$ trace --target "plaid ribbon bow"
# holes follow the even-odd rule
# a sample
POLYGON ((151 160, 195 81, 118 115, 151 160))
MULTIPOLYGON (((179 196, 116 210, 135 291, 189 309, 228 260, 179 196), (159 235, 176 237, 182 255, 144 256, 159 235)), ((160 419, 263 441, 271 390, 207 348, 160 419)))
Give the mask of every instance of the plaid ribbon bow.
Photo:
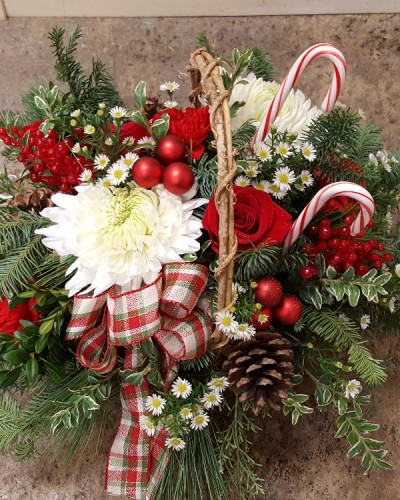
MULTIPOLYGON (((119 294, 115 287, 98 296, 74 296, 72 316, 67 329, 66 339, 81 339, 77 349, 77 358, 82 365, 100 374, 112 371, 117 363, 117 346, 125 346, 124 369, 135 370, 145 362, 145 356, 140 348, 140 342, 153 337, 164 354, 165 369, 164 378, 166 391, 174 368, 178 360, 193 359, 205 353, 211 340, 211 322, 209 316, 195 306, 207 283, 208 271, 204 266, 192 263, 165 264, 159 277, 152 283, 139 289, 119 294)), ((151 393, 146 377, 139 387, 125 382, 121 389, 122 415, 120 425, 109 454, 106 481, 106 489, 110 494, 130 496, 138 500, 149 499, 163 474, 168 458, 165 448, 166 430, 161 430, 153 437, 149 437, 139 425, 139 417, 146 414, 145 401, 151 393)))

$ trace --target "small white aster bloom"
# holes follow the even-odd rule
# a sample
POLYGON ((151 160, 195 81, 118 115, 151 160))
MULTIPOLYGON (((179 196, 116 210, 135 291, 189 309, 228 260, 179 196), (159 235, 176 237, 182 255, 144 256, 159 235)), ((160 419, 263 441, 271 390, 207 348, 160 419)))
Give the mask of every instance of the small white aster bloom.
POLYGON ((176 437, 167 438, 165 442, 166 446, 176 451, 180 451, 185 448, 186 444, 184 440, 182 438, 175 436, 176 437))
POLYGON ((339 319, 347 321, 348 319, 347 315, 344 313, 340 313, 338 317, 339 319))
POLYGON ((115 163, 107 170, 107 176, 106 178, 110 181, 113 186, 117 186, 119 185, 126 180, 129 174, 129 167, 125 165, 120 161, 119 161, 115 163))
POLYGON ((337 101, 335 105, 335 108, 341 109, 344 110, 345 110, 349 107, 346 104, 340 101, 337 101))
POLYGON ((276 149, 276 153, 283 158, 287 158, 293 155, 293 152, 289 149, 290 147, 288 143, 282 142, 280 143, 279 143, 276 149))
POLYGON ((208 415, 206 413, 200 412, 192 418, 191 422, 190 427, 195 430, 201 430, 208 426, 209 421, 210 419, 208 415))
POLYGON ((96 183, 96 186, 109 189, 112 185, 109 179, 105 178, 101 178, 103 179, 99 179, 96 183))
POLYGON ((155 394, 151 394, 153 395, 147 397, 145 405, 146 409, 152 413, 154 415, 160 415, 162 412, 166 404, 166 400, 159 395, 155 394))
POLYGON ((285 197, 289 190, 287 189, 283 189, 279 186, 275 184, 271 184, 269 189, 269 193, 275 198, 279 200, 283 199, 285 197))
POLYGON ((391 156, 390 161, 394 164, 398 164, 399 162, 392 154, 392 158, 391 156))
POLYGON ((267 322, 269 321, 270 317, 269 315, 264 313, 261 313, 257 315, 257 321, 262 325, 267 322))
POLYGON ((308 187, 308 186, 312 186, 314 183, 314 179, 310 171, 308 170, 302 170, 300 174, 300 177, 302 184, 308 187))
POLYGON ((396 310, 396 306, 395 305, 396 300, 394 297, 390 299, 388 304, 390 312, 393 314, 396 310))
POLYGON ((109 112, 112 118, 117 119, 121 119, 126 116, 126 112, 127 113, 125 108, 118 106, 114 106, 116 107, 111 108, 110 112, 109 112))
POLYGON ((367 314, 365 314, 361 316, 360 321, 360 328, 363 330, 367 329, 369 327, 371 320, 370 316, 367 314))
POLYGON ((235 333, 236 333, 236 337, 240 338, 242 340, 248 340, 256 335, 256 331, 255 327, 246 323, 241 323, 243 324, 239 324, 235 333))
POLYGON ((122 163, 128 167, 132 167, 132 166, 139 158, 139 156, 135 153, 131 152, 127 152, 121 159, 122 163))
POLYGON ((386 263, 383 263, 381 268, 381 272, 384 273, 390 273, 390 270, 386 263))
POLYGON ((248 162, 247 168, 244 169, 244 172, 247 177, 254 178, 259 174, 259 168, 256 161, 252 160, 248 162))
POLYGON ((369 161, 375 165, 376 166, 378 166, 378 161, 376 157, 373 153, 370 153, 369 156, 369 161))
POLYGON ((92 171, 88 169, 84 169, 82 173, 80 174, 79 179, 80 181, 85 183, 92 182, 92 171))
POLYGON ((312 144, 308 142, 304 142, 301 149, 303 155, 305 159, 311 162, 311 161, 315 160, 316 156, 316 151, 312 145, 312 144))
POLYGON ((366 120, 366 115, 364 111, 365 110, 363 110, 360 108, 359 107, 358 114, 360 116, 361 120, 365 120, 364 121, 366 120))
POLYGON ((178 377, 173 383, 171 387, 171 391, 174 396, 178 398, 182 398, 185 399, 191 394, 192 390, 192 386, 188 380, 178 377))
POLYGON ((143 138, 139 139, 137 144, 144 145, 146 145, 155 146, 156 142, 155 141, 152 137, 148 136, 144 137, 141 137, 143 138))
POLYGON ((113 141, 111 137, 109 136, 105 139, 105 143, 107 146, 111 146, 113 143, 113 141))
POLYGON ((98 105, 99 109, 105 109, 106 105, 104 102, 100 102, 98 105))
POLYGON ((294 184, 294 188, 301 192, 304 192, 305 190, 305 185, 301 183, 298 183, 298 182, 294 184))
POLYGON ((83 152, 81 153, 87 153, 88 151, 88 147, 87 146, 83 146, 81 151, 83 152))
POLYGON ((145 431, 148 436, 154 436, 156 429, 156 427, 149 416, 140 416, 139 420, 139 424, 141 428, 145 431))
POLYGON ((95 127, 94 126, 89 124, 84 127, 84 133, 88 135, 93 135, 96 131, 95 127))
POLYGON ((201 401, 203 404, 205 409, 210 409, 214 407, 219 406, 222 402, 222 398, 221 394, 214 391, 205 394, 201 401))
POLYGON ((71 149, 72 152, 76 154, 77 154, 81 151, 81 147, 79 142, 75 143, 73 147, 71 149))
POLYGON ((255 182, 253 182, 252 185, 254 188, 265 192, 269 192, 270 187, 271 183, 267 181, 263 180, 255 182))
POLYGON ((274 184, 280 188, 280 190, 286 190, 290 189, 290 184, 294 183, 296 179, 296 177, 293 171, 287 167, 280 167, 275 171, 274 176, 274 184))
POLYGON ((243 175, 240 175, 235 179, 234 184, 241 187, 246 187, 250 185, 250 180, 247 176, 243 175))
POLYGON ((256 155, 258 159, 262 162, 266 162, 271 160, 272 158, 272 153, 271 149, 267 144, 263 143, 262 143, 258 145, 257 146, 255 152, 256 155))
POLYGON ((232 285, 232 300, 235 301, 236 301, 239 294, 247 292, 246 291, 246 290, 243 286, 236 282, 235 281, 232 285))
POLYGON ((216 324, 223 333, 228 334, 234 334, 238 326, 238 322, 235 320, 234 316, 231 312, 228 311, 224 312, 218 312, 215 317, 216 324))
POLYGON ((99 154, 95 156, 94 161, 94 166, 98 169, 103 170, 108 166, 109 162, 110 161, 108 156, 105 154, 99 154))
POLYGON ((70 113, 70 116, 74 118, 79 117, 81 113, 80 109, 78 109, 74 110, 74 111, 70 113))
POLYGON ((160 85, 160 90, 163 91, 173 92, 179 89, 180 87, 179 83, 170 81, 167 81, 160 85))
POLYGON ((395 269, 394 270, 397 277, 400 278, 400 264, 396 264, 395 267, 395 269))
POLYGON ((295 323, 293 328, 296 333, 301 332, 304 328, 304 323, 300 320, 295 323))
POLYGON ((328 295, 324 296, 324 301, 323 299, 324 304, 331 305, 334 303, 335 299, 334 295, 330 293, 328 295))
POLYGON ((193 413, 190 407, 185 407, 180 410, 180 415, 183 420, 189 420, 193 417, 193 413))
POLYGON ((361 391, 362 389, 361 383, 358 380, 354 379, 350 380, 346 386, 345 393, 345 397, 348 399, 353 398, 353 399, 357 397, 361 391))
POLYGON ((168 109, 172 109, 177 107, 178 106, 178 102, 174 100, 168 100, 164 102, 164 107, 168 109))
POLYGON ((212 380, 207 383, 207 386, 215 392, 223 392, 230 385, 228 381, 228 378, 224 376, 220 377, 218 377, 211 379, 212 380))
POLYGON ((134 144, 135 140, 132 136, 128 136, 123 139, 122 143, 128 146, 132 146, 134 144))
POLYGON ((386 215, 386 219, 387 225, 389 231, 392 229, 393 225, 393 215, 390 204, 389 206, 388 204, 386 215))

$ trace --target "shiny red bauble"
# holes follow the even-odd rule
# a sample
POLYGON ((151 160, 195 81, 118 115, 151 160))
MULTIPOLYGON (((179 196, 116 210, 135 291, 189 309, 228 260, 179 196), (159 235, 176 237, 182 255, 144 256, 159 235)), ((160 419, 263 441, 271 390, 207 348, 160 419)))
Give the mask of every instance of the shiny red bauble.
POLYGON ((155 155, 160 162, 164 165, 168 165, 174 162, 180 162, 184 160, 186 155, 186 148, 185 143, 182 138, 174 135, 166 135, 158 141, 155 150, 155 155))
POLYGON ((182 162, 175 162, 170 164, 165 168, 163 178, 163 183, 166 189, 170 192, 177 195, 181 195, 185 193, 190 190, 193 185, 195 181, 194 175, 192 169, 186 164, 182 162))
POLYGON ((282 285, 276 278, 270 277, 265 277, 257 280, 257 286, 254 291, 256 301, 260 303, 262 306, 271 308, 277 306, 281 301, 283 297, 283 289, 282 285))
POLYGON ((293 325, 298 322, 301 318, 303 314, 303 305, 299 298, 293 295, 284 295, 282 300, 280 304, 273 309, 273 313, 274 317, 280 324, 285 325, 293 325))
POLYGON ((151 157, 143 157, 138 159, 135 163, 132 168, 132 180, 136 183, 141 187, 146 188, 151 188, 155 186, 161 182, 163 175, 164 168, 159 161, 151 157))
POLYGON ((255 314, 250 318, 250 324, 254 326, 255 327, 257 331, 267 329, 268 327, 271 323, 273 319, 273 313, 271 309, 266 307, 262 309, 255 314))

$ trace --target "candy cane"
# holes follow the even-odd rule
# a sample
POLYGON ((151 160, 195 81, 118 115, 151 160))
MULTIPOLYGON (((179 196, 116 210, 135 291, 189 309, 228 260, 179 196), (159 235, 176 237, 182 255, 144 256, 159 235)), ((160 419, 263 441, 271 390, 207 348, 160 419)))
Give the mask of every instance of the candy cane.
POLYGON ((325 204, 329 199, 339 196, 346 196, 355 200, 360 204, 361 208, 360 212, 350 228, 350 233, 354 236, 364 229, 373 216, 374 210, 374 202, 370 193, 364 188, 355 183, 347 182, 337 182, 328 185, 320 190, 307 205, 293 224, 283 243, 284 250, 289 248, 302 233, 309 223, 325 204))
POLYGON ((345 79, 346 67, 346 63, 343 55, 335 46, 325 43, 321 43, 313 46, 308 49, 298 58, 285 78, 278 92, 274 98, 268 110, 266 111, 253 139, 252 145, 253 149, 261 142, 265 139, 271 126, 274 122, 286 99, 292 89, 300 76, 309 65, 316 59, 323 57, 329 59, 334 65, 334 72, 331 85, 321 106, 323 111, 328 112, 332 109, 338 98, 345 79))

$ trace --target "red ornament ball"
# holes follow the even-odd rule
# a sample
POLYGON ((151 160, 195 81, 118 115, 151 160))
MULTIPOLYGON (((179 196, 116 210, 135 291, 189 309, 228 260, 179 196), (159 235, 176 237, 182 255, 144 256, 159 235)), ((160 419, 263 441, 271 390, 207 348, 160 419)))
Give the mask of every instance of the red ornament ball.
POLYGON ((159 161, 151 157, 143 157, 138 159, 135 163, 132 168, 132 177, 133 181, 137 183, 141 187, 146 188, 150 188, 155 186, 161 182, 163 176, 163 172, 164 168, 159 161))
POLYGON ((281 302, 278 306, 274 308, 273 313, 276 320, 283 325, 293 325, 298 322, 301 318, 303 313, 303 305, 299 298, 293 295, 284 295, 284 296, 281 302))
POLYGON ((281 301, 283 297, 283 289, 282 285, 276 278, 270 277, 265 277, 257 280, 257 286, 254 292, 256 301, 263 305, 262 306, 270 308, 277 306, 281 301))
POLYGON ((267 329, 268 327, 271 323, 273 319, 273 313, 271 309, 266 307, 259 311, 250 318, 250 324, 254 326, 256 329, 258 331, 267 329))
POLYGON ((194 175, 192 169, 186 164, 182 162, 175 162, 168 165, 165 169, 163 177, 163 183, 166 189, 172 193, 177 195, 181 195, 185 193, 190 190, 193 185, 195 181, 194 175))
POLYGON ((155 155, 163 165, 168 165, 174 162, 180 162, 184 160, 186 155, 186 148, 185 143, 182 138, 175 135, 166 135, 158 141, 155 150, 155 155))

